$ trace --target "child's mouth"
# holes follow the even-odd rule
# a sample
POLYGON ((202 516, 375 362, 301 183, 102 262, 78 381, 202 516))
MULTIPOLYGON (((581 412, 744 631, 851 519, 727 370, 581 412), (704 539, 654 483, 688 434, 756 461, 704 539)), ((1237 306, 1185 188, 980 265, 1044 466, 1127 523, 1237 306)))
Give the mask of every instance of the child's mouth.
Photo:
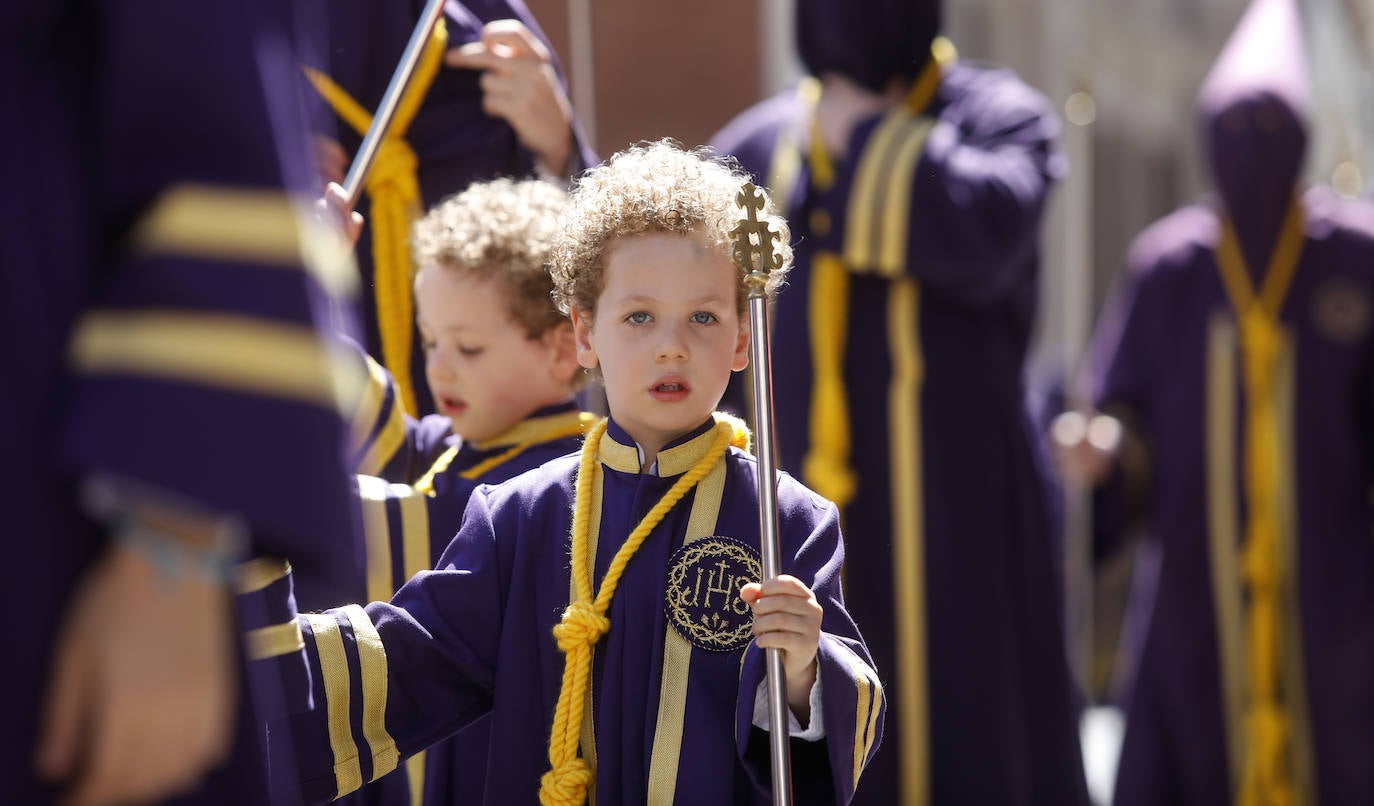
POLYGON ((690 388, 685 382, 677 381, 666 381, 657 384, 650 389, 651 395, 657 400, 664 402, 675 402, 686 398, 690 392, 690 388))
POLYGON ((467 409, 467 404, 459 399, 448 397, 439 397, 439 406, 443 414, 450 417, 455 417, 463 413, 467 409))

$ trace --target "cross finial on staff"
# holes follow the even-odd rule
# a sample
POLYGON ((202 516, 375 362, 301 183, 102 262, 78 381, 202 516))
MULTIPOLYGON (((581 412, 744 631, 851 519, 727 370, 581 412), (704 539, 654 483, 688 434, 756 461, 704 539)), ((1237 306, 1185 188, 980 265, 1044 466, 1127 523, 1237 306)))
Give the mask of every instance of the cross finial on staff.
POLYGON ((735 200, 743 215, 739 223, 730 233, 733 239, 732 258, 735 264, 746 273, 745 280, 751 290, 751 295, 763 294, 770 272, 782 269, 782 256, 772 247, 779 235, 770 226, 768 221, 759 219, 759 213, 766 207, 767 199, 763 191, 751 182, 747 182, 742 187, 735 200))

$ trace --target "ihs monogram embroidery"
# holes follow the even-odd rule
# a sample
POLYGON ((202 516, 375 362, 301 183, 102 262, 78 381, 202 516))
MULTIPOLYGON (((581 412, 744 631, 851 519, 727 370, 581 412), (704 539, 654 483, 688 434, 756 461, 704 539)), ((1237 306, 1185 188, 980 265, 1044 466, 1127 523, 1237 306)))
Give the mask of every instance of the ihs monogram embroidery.
POLYGON ((743 542, 728 537, 712 536, 691 541, 680 548, 671 559, 665 594, 665 609, 669 620, 680 635, 694 646, 711 651, 736 651, 746 647, 752 636, 752 611, 738 594, 742 585, 760 580, 761 565, 757 551, 743 542))

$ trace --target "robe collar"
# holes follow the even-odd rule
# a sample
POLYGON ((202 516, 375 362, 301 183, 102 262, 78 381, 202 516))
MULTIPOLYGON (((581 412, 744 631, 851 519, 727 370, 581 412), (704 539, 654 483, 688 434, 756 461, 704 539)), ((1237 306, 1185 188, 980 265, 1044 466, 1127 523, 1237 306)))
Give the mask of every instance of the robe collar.
POLYGON ((580 412, 575 401, 570 400, 538 409, 528 417, 518 422, 505 431, 481 442, 464 440, 463 447, 478 453, 490 452, 494 450, 508 447, 535 439, 549 431, 574 424, 579 418, 580 412))
POLYGON ((599 446, 599 459, 609 469, 621 472, 638 474, 642 473, 666 477, 679 475, 686 472, 705 455, 715 440, 715 417, 710 417, 688 433, 674 440, 659 451, 654 466, 646 469, 642 467, 641 450, 635 442, 613 419, 609 420, 606 432, 599 446))

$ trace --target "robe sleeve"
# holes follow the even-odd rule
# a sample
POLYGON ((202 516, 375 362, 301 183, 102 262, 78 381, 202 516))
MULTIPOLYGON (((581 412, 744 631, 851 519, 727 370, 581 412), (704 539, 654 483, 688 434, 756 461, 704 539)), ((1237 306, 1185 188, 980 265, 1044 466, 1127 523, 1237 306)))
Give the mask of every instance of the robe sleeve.
MULTIPOLYGON (((565 95, 571 100, 567 75, 551 41, 537 21, 524 0, 505 0, 504 4, 496 4, 497 10, 502 5, 506 7, 505 11, 493 10, 486 13, 502 13, 523 23, 548 49, 552 66, 565 95)), ((567 164, 562 175, 553 179, 570 180, 576 179, 582 172, 599 164, 600 160, 587 137, 578 117, 574 113, 570 122, 570 150, 567 164)), ((531 166, 534 159, 530 156, 531 166)))
POLYGON ((102 3, 97 40, 83 46, 101 65, 91 141, 98 144, 85 168, 99 175, 87 200, 104 227, 93 233, 104 253, 93 291, 68 345, 70 376, 60 452, 75 476, 108 478, 239 518, 250 528, 254 553, 273 553, 328 574, 352 568, 354 559, 342 457, 343 425, 339 404, 342 373, 327 316, 337 294, 356 289, 356 277, 333 233, 323 232, 285 190, 306 187, 305 139, 294 112, 291 47, 282 8, 251 1, 241 7, 139 2, 102 3))
MULTIPOLYGON (((822 741, 812 742, 793 737, 790 744, 794 796, 797 803, 846 803, 851 799, 863 769, 877 751, 883 728, 886 704, 882 685, 860 633, 844 607, 840 581, 844 555, 837 510, 783 473, 779 482, 780 534, 783 541, 783 570, 810 586, 824 610, 818 653, 818 674, 822 687, 821 705, 826 735, 822 741)), ((765 792, 771 791, 769 734, 753 726, 754 693, 765 679, 765 653, 752 643, 747 647, 741 668, 736 718, 736 733, 739 756, 755 785, 765 792)))
POLYGON ((1050 185, 1063 171, 1057 140, 1059 123, 1046 99, 1005 70, 979 70, 956 64, 953 96, 934 118, 894 113, 855 130, 849 153, 858 155, 849 188, 843 253, 850 270, 892 276, 906 275, 969 303, 983 304, 1003 298, 1027 282, 1034 271, 1040 222, 1050 185))
POLYGON ((1100 560, 1119 551, 1133 523, 1143 516, 1151 484, 1148 453, 1150 413, 1149 390, 1155 388, 1153 328, 1167 321, 1151 302, 1153 295, 1145 260, 1138 245, 1128 260, 1128 269, 1105 307, 1089 346, 1091 397, 1094 408, 1117 418, 1123 425, 1122 445, 1110 474, 1094 493, 1094 555, 1100 560))
MULTIPOLYGON (((460 532, 444 553, 437 571, 422 572, 407 583, 390 602, 347 606, 298 618, 308 671, 281 676, 298 681, 282 717, 268 730, 275 790, 290 802, 323 803, 341 796, 395 769, 406 758, 434 744, 490 710, 505 585, 488 501, 481 488, 471 501, 460 532)), ((285 655, 286 665, 300 665, 298 656, 285 655)))
POLYGON ((348 462, 353 472, 382 478, 395 483, 413 483, 423 475, 444 450, 451 428, 449 419, 436 414, 417 419, 406 413, 400 404, 398 387, 391 373, 355 342, 350 342, 350 360, 356 367, 356 375, 365 378, 355 404, 349 407, 350 415, 348 462))

